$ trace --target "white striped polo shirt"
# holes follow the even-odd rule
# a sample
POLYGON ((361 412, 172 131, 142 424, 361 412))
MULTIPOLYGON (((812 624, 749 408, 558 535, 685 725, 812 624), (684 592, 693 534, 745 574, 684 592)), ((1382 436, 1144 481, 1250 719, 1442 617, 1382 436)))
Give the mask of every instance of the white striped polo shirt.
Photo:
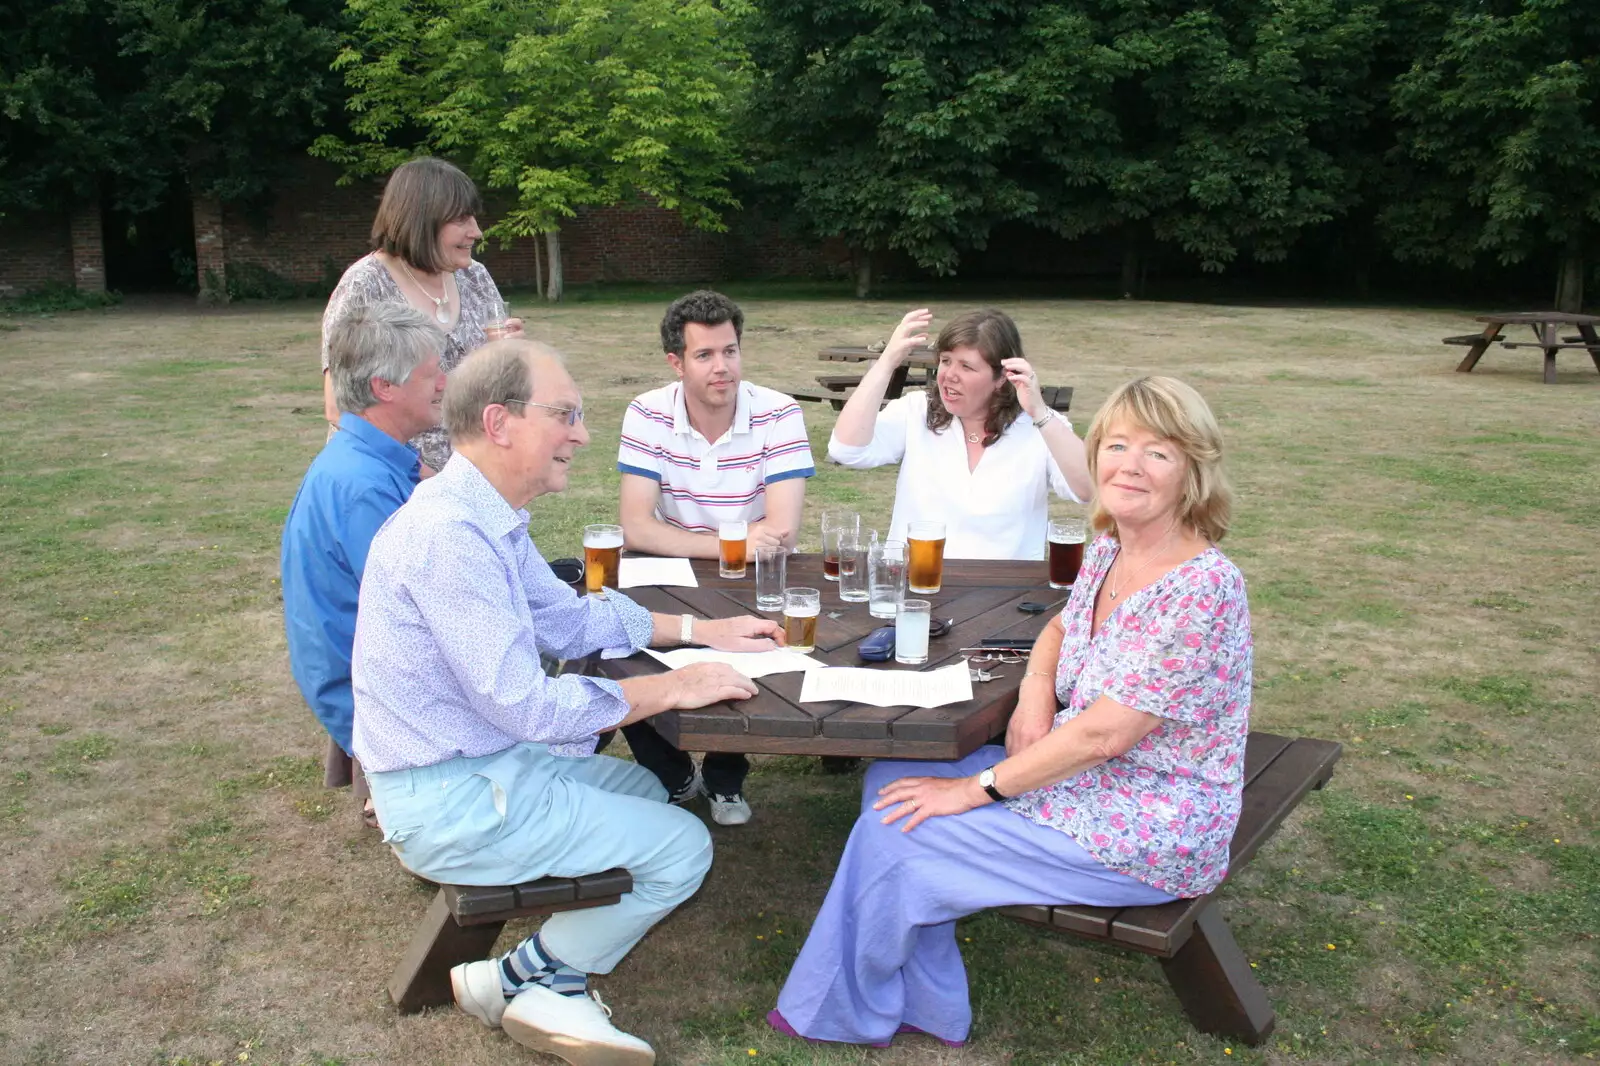
POLYGON ((736 399, 735 416, 730 430, 712 444, 689 424, 680 381, 640 395, 628 407, 623 422, 617 463, 619 472, 651 478, 662 486, 656 516, 673 526, 697 533, 716 533, 720 521, 760 521, 766 517, 765 486, 789 478, 814 476, 815 468, 801 410, 796 401, 783 393, 742 381, 736 399))

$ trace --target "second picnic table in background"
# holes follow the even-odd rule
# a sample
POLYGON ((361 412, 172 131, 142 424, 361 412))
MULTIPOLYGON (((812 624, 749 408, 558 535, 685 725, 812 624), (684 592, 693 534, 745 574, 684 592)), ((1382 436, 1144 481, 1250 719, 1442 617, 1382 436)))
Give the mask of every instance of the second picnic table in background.
MULTIPOLYGON (((912 350, 893 375, 885 391, 884 402, 899 398, 907 387, 925 388, 931 386, 938 364, 938 355, 933 348, 924 346, 912 350), (918 371, 914 378, 911 371, 918 371)), ((826 391, 799 390, 791 393, 794 399, 811 402, 828 402, 837 410, 842 410, 863 374, 818 374, 817 381, 826 391)), ((869 347, 836 346, 820 349, 818 359, 824 362, 859 363, 875 361, 882 352, 869 347)), ((1073 390, 1071 386, 1049 386, 1040 388, 1045 403, 1054 410, 1064 412, 1069 411, 1073 390)))
POLYGON ((1600 371, 1600 334, 1596 330, 1600 316, 1549 311, 1545 312, 1508 312, 1474 317, 1487 325, 1479 335, 1470 334, 1444 338, 1446 344, 1468 346, 1469 350, 1457 367, 1457 372, 1470 373, 1491 344, 1498 342, 1507 349, 1534 348, 1542 350, 1544 357, 1544 384, 1556 383, 1556 352, 1563 350, 1586 350, 1600 371), (1509 341, 1501 330, 1504 326, 1528 325, 1534 336, 1532 341, 1509 341), (1562 337, 1561 333, 1564 328, 1577 328, 1577 336, 1562 337))

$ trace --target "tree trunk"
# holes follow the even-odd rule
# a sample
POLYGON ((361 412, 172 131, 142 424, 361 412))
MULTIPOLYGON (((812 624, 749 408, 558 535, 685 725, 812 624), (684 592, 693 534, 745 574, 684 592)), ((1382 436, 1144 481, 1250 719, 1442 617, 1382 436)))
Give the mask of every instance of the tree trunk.
POLYGON ((873 268, 872 253, 868 250, 863 249, 856 252, 854 256, 855 280, 855 295, 857 299, 866 299, 871 296, 873 283, 873 268))
POLYGON ((1568 241, 1561 260, 1555 299, 1555 310, 1566 313, 1581 313, 1584 293, 1584 260, 1581 239, 1573 235, 1568 241))
POLYGON ((1131 229, 1125 229, 1121 271, 1121 290, 1124 300, 1143 296, 1144 288, 1144 266, 1138 235, 1131 229))
POLYGON ((545 233, 548 258, 548 284, 545 296, 548 302, 560 302, 564 293, 564 289, 559 230, 552 230, 545 233))
POLYGON ((536 291, 542 298, 544 291, 544 277, 543 260, 537 249, 537 236, 535 237, 536 242, 535 253, 533 258, 535 271, 536 291))

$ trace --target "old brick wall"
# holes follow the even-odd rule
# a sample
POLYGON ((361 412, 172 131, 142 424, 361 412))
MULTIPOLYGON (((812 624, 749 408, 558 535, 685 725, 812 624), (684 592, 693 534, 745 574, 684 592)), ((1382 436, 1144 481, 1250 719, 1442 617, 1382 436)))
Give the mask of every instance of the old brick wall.
POLYGON ((15 296, 51 285, 73 286, 72 240, 66 215, 37 214, 32 215, 12 215, 0 220, 0 299, 15 296))

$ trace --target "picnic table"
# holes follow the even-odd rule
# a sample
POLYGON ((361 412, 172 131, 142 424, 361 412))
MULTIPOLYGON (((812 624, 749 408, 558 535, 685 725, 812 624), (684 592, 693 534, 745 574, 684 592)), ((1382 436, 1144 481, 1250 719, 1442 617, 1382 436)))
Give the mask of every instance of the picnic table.
POLYGON ((1538 348, 1544 355, 1544 384, 1554 384, 1556 380, 1556 352, 1563 350, 1582 350, 1587 352, 1600 371, 1600 333, 1596 329, 1600 316, 1547 311, 1535 312, 1506 312, 1475 317, 1475 321, 1486 323, 1481 333, 1447 337, 1442 343, 1468 347, 1468 352, 1456 368, 1457 372, 1470 373, 1491 344, 1497 342, 1507 349, 1538 348), (1503 327, 1528 325, 1533 334, 1533 341, 1507 341, 1503 327), (1563 336, 1563 330, 1577 329, 1577 334, 1563 336))
MULTIPOLYGON (((994 681, 973 683, 973 700, 932 709, 905 706, 882 708, 838 702, 800 703, 801 672, 769 675, 758 680, 759 694, 746 701, 656 715, 650 721, 665 738, 684 750, 859 757, 957 759, 1003 732, 1015 703, 1025 667, 1021 664, 993 667, 994 681)), ((1045 561, 945 560, 941 592, 923 597, 933 603, 933 617, 955 620, 949 635, 932 639, 927 664, 862 663, 855 646, 873 630, 892 623, 869 615, 867 603, 841 603, 837 583, 824 581, 820 554, 797 554, 788 559, 787 585, 817 587, 824 595, 813 657, 829 665, 927 671, 961 660, 960 648, 973 646, 985 637, 1033 638, 1065 602, 1066 592, 1050 589, 1045 561), (1017 608, 1025 600, 1047 605, 1045 614, 1027 614, 1017 608)), ((714 618, 757 613, 753 578, 720 579, 715 561, 694 560, 699 588, 634 588, 625 593, 652 611, 714 618)), ((627 659, 601 660, 596 667, 606 676, 620 678, 660 672, 666 667, 640 653, 627 659)))
MULTIPOLYGON (((931 346, 913 348, 891 378, 883 398, 884 403, 899 398, 907 387, 930 387, 938 365, 938 354, 931 346)), ((800 390, 791 392, 792 397, 800 401, 830 403, 836 411, 842 409, 863 377, 863 373, 835 374, 818 375, 816 379, 824 391, 800 390)), ((823 362, 862 363, 875 361, 882 352, 880 346, 833 346, 819 350, 818 359, 823 362)), ((1041 386, 1041 393, 1046 405, 1057 411, 1069 411, 1073 390, 1070 386, 1041 386)))

